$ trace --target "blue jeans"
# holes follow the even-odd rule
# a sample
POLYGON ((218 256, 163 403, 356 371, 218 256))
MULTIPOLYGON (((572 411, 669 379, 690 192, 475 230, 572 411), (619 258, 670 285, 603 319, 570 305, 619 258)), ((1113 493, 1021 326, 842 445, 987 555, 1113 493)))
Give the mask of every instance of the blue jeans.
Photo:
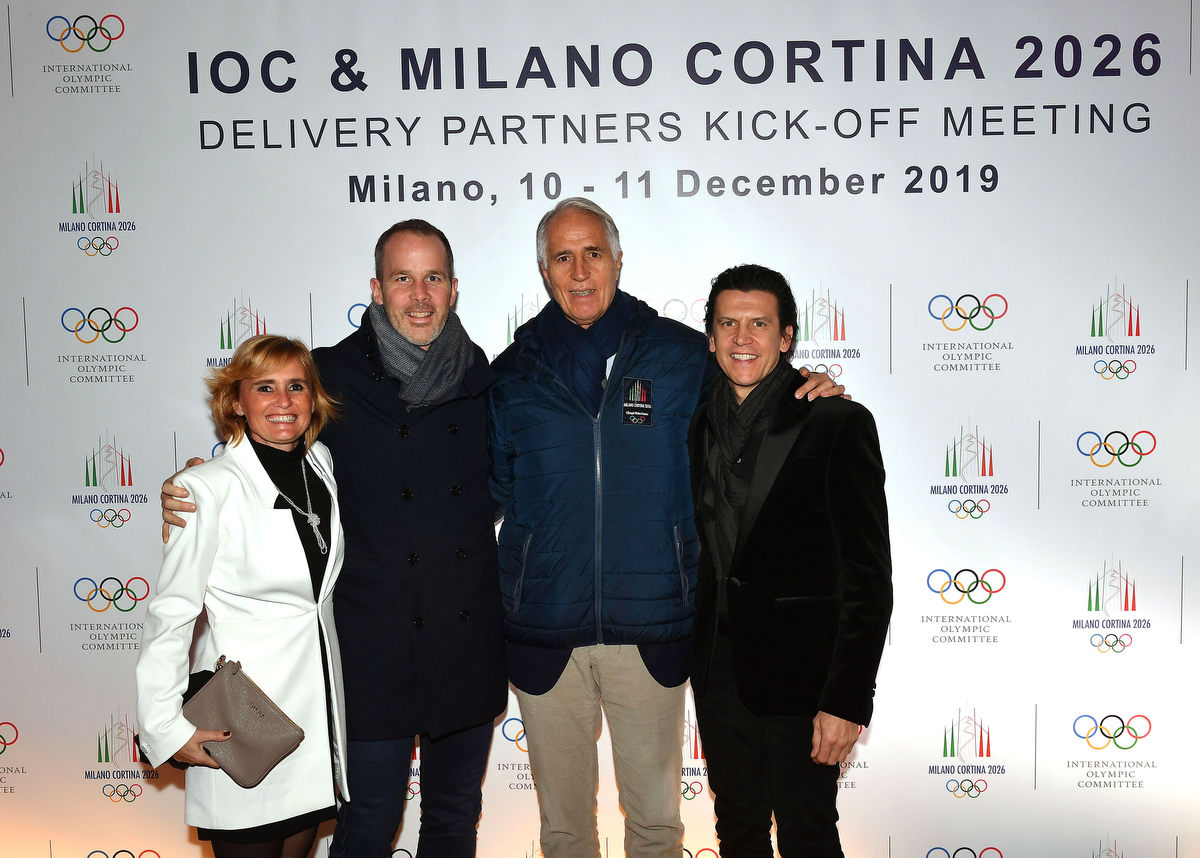
MULTIPOLYGON (((420 742, 421 770, 420 794, 421 816, 417 855, 432 858, 475 858, 477 829, 481 808, 481 784, 486 768, 494 726, 489 722, 434 740, 422 735, 420 742)), ((414 736, 396 740, 347 742, 347 770, 352 801, 341 805, 329 852, 330 858, 388 858, 403 817, 406 802, 414 736)))

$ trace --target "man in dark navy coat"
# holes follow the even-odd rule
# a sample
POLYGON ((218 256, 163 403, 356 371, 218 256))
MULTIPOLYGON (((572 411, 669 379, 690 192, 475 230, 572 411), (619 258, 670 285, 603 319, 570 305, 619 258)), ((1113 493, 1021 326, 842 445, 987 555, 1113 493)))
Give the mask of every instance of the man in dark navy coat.
MULTIPOLYGON (((421 827, 418 854, 440 858, 474 857, 481 793, 495 717, 503 710, 507 697, 492 504, 489 497, 486 392, 494 378, 483 351, 470 340, 453 310, 457 292, 452 250, 443 232, 422 220, 407 220, 391 226, 376 242, 372 299, 358 329, 334 346, 313 351, 324 386, 339 402, 340 419, 327 426, 320 438, 332 451, 346 541, 345 559, 334 597, 347 704, 349 745, 347 770, 352 801, 341 806, 330 853, 335 858, 389 856, 406 802, 414 740, 419 736, 421 767, 421 827)), ((179 492, 168 484, 163 493, 179 492)))
POLYGON ((698 408, 689 433, 692 488, 702 548, 696 607, 692 682, 723 857, 772 858, 771 821, 776 821, 779 853, 784 858, 841 858, 835 804, 839 771, 871 716, 875 681, 891 610, 890 552, 883 469, 874 421, 865 407, 845 399, 797 400, 791 395, 801 376, 781 357, 792 353, 798 312, 789 286, 780 273, 748 264, 724 271, 713 282, 705 315, 710 347, 722 372, 698 408))

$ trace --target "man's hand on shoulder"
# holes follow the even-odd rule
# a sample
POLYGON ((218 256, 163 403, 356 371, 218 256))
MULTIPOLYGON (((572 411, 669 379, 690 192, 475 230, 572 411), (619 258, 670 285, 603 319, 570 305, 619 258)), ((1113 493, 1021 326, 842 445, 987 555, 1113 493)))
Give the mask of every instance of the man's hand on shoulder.
POLYGON ((802 367, 798 370, 807 381, 793 394, 797 400, 806 397, 811 401, 816 398, 842 396, 847 399, 852 398, 845 393, 845 385, 837 384, 826 372, 814 372, 806 367, 802 367))
POLYGON ((823 765, 837 765, 846 760, 859 736, 860 725, 819 710, 813 722, 814 726, 811 757, 814 762, 823 765))
MULTIPOLYGON (((160 496, 162 518, 164 522, 162 528, 162 539, 165 544, 168 540, 171 526, 186 527, 186 521, 174 513, 179 512, 194 512, 196 508, 195 504, 185 500, 189 494, 187 490, 174 484, 174 480, 183 470, 175 473, 162 484, 160 496)), ((194 457, 187 460, 184 470, 204 462, 202 458, 194 457)))

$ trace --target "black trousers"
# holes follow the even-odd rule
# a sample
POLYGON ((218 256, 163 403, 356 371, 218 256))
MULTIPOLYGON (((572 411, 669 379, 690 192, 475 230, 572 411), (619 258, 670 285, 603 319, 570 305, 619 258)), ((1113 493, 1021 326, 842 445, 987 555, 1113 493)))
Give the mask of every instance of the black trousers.
POLYGON ((839 767, 814 764, 811 759, 812 716, 757 716, 745 708, 736 691, 729 638, 718 634, 706 692, 696 698, 697 719, 708 770, 708 782, 713 796, 721 858, 774 858, 771 837, 772 814, 776 824, 779 853, 782 858, 843 858, 836 826, 836 802, 839 767))

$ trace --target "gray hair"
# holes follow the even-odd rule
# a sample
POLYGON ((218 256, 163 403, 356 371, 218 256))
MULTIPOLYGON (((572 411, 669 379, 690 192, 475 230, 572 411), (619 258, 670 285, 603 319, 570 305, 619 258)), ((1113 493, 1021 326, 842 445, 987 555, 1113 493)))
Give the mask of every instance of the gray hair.
POLYGON ((536 247, 538 260, 544 267, 548 267, 548 243, 547 234, 549 222, 557 215, 567 210, 580 210, 599 218, 604 224, 607 240, 614 258, 621 252, 619 231, 612 217, 601 207, 589 199, 582 197, 571 197, 561 201, 541 218, 536 231, 536 247))

